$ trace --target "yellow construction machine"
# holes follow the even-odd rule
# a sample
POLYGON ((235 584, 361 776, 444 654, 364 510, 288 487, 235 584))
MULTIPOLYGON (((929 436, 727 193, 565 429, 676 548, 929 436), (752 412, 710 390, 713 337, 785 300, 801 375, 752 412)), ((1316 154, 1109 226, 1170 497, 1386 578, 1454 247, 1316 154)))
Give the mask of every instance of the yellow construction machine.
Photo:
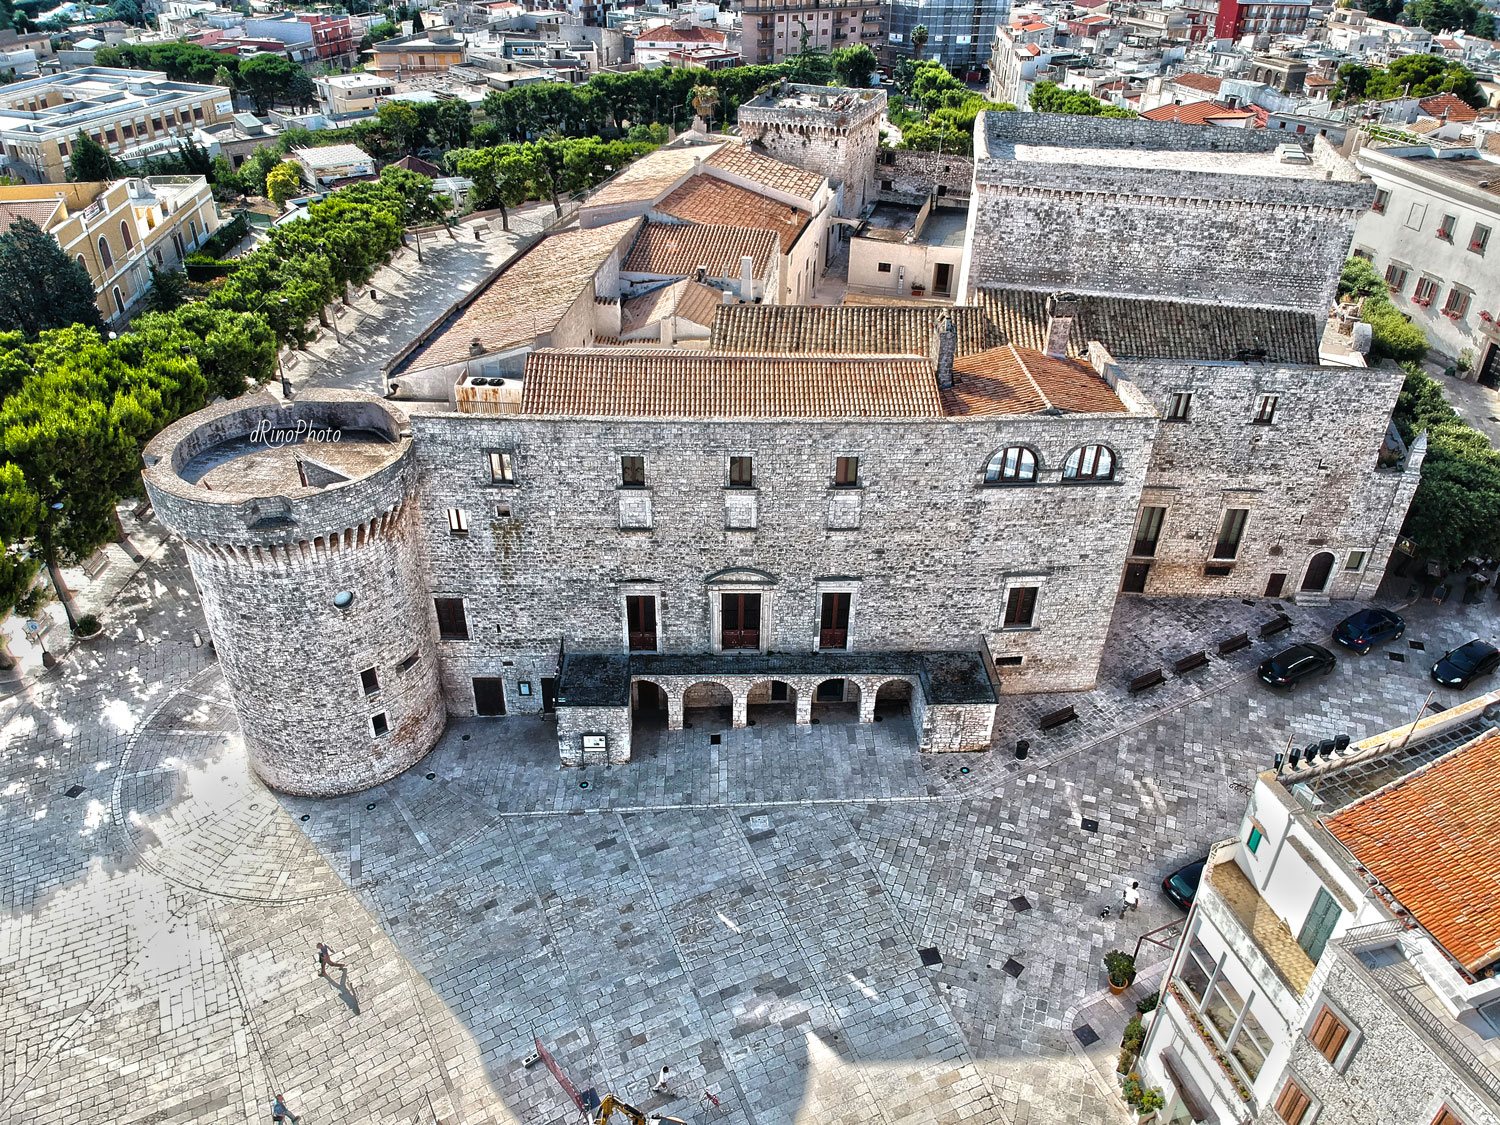
POLYGON ((618 1111, 630 1125, 688 1125, 681 1118, 649 1115, 610 1093, 603 1097, 593 1121, 593 1125, 609 1125, 613 1116, 618 1111))

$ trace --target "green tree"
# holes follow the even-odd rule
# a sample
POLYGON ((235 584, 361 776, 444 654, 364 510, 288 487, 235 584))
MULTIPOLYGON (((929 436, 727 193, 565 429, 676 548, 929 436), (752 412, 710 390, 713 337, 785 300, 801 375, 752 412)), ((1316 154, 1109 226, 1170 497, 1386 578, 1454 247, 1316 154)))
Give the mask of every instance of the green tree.
POLYGON ((283 161, 270 170, 266 176, 265 194, 279 208, 284 208, 288 200, 301 194, 305 190, 298 165, 290 161, 283 161))
POLYGON ((719 94, 717 88, 710 85, 699 85, 692 88, 689 98, 689 103, 693 108, 695 113, 711 126, 713 117, 719 101, 719 94))
POLYGON ((1341 271, 1338 289, 1340 298, 1354 297, 1362 299, 1362 319, 1372 327, 1372 357, 1407 363, 1417 362, 1424 358, 1429 345, 1426 334, 1390 301, 1385 280, 1367 260, 1356 257, 1347 260, 1341 271))
POLYGON ((832 82, 834 75, 833 63, 828 52, 820 49, 804 49, 786 59, 788 70, 788 77, 794 82, 812 85, 827 85, 832 82))
POLYGON ((299 66, 288 80, 283 96, 286 102, 296 108, 305 109, 314 105, 317 100, 316 87, 311 76, 299 66))
POLYGON ((1405 6, 1404 19, 1435 33, 1445 31, 1459 30, 1488 38, 1492 30, 1489 15, 1477 0, 1413 0, 1405 6))
POLYGON ((168 312, 180 306, 187 299, 188 283, 185 273, 180 270, 162 270, 153 265, 149 266, 151 284, 146 300, 147 308, 157 311, 168 312))
POLYGON ((1345 64, 1339 68, 1339 80, 1334 89, 1334 98, 1350 100, 1360 99, 1385 100, 1403 97, 1426 97, 1450 91, 1473 107, 1480 108, 1486 104, 1484 93, 1472 71, 1459 63, 1434 55, 1415 54, 1398 57, 1387 67, 1367 67, 1357 64, 1345 64))
POLYGON ((411 22, 413 35, 419 35, 425 32, 425 26, 420 9, 413 12, 411 22))
POLYGON ((285 98, 292 85, 296 74, 302 73, 298 66, 282 56, 263 53, 251 56, 239 65, 238 75, 241 86, 250 96, 257 112, 263 113, 269 110, 277 101, 285 98))
POLYGON ((863 88, 868 87, 877 67, 877 60, 875 54, 868 46, 861 44, 837 49, 830 54, 833 68, 838 83, 843 86, 863 88))
POLYGON ((118 172, 118 166, 106 148, 92 138, 80 131, 74 141, 68 164, 68 178, 74 182, 100 182, 115 178, 118 172))
POLYGON ((912 44, 913 58, 921 59, 929 37, 928 28, 924 25, 920 24, 913 29, 911 40, 912 44))
POLYGON ((214 306, 208 302, 192 302, 168 314, 148 313, 132 321, 132 334, 147 338, 156 349, 186 350, 194 356, 204 380, 206 398, 235 398, 250 387, 264 385, 276 375, 277 339, 263 316, 214 306))
POLYGON ((473 130, 473 115, 467 103, 459 99, 440 102, 436 107, 435 118, 429 134, 434 145, 444 151, 467 146, 470 142, 473 130))
POLYGON ((221 65, 216 68, 212 77, 212 84, 233 91, 236 86, 235 76, 228 66, 221 65))
POLYGON ((397 101, 388 101, 381 104, 377 111, 377 120, 382 130, 386 132, 394 147, 403 154, 409 152, 418 133, 419 119, 416 109, 408 103, 397 101))
MULTIPOLYGON (((40 500, 28 484, 20 467, 10 462, 0 462, 0 619, 10 612, 29 592, 35 580, 40 563, 27 548, 28 543, 35 535, 41 519, 40 500)), ((0 670, 14 667, 14 660, 8 649, 8 635, 0 630, 0 670)), ((17 341, 7 345, 13 347, 17 341)))
POLYGON ((83 265, 68 256, 53 236, 44 232, 30 219, 18 219, 0 239, 0 332, 19 332, 33 339, 41 332, 77 323, 102 331, 102 322, 96 306, 93 283, 83 265))
POLYGON ((1080 91, 1064 89, 1056 84, 1046 81, 1035 84, 1029 99, 1032 109, 1038 112, 1049 112, 1115 118, 1132 118, 1137 116, 1132 110, 1110 105, 1080 91))

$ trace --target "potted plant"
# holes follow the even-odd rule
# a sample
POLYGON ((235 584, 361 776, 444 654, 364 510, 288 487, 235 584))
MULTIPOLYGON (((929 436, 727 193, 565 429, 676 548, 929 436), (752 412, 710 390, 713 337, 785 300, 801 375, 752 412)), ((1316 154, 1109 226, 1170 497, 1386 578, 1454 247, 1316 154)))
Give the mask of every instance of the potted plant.
POLYGON ((925 285, 918 283, 913 283, 911 286, 911 294, 914 296, 921 296, 925 294, 925 285))
POLYGON ((1160 991, 1156 991, 1138 1000, 1136 1007, 1137 1012, 1143 1014, 1152 1011, 1159 1005, 1160 999, 1160 991))
POLYGON ((1121 994, 1133 983, 1136 973, 1135 959, 1132 955, 1117 950, 1107 952, 1103 959, 1108 976, 1111 993, 1117 995, 1121 994))
POLYGON ((1165 1098, 1160 1088, 1154 1087, 1142 1090, 1134 1106, 1140 1117, 1140 1121, 1144 1122, 1154 1117, 1157 1111, 1165 1107, 1165 1098))
POLYGON ((79 617, 73 629, 74 636, 81 640, 87 640, 95 638, 101 634, 102 626, 97 616, 91 613, 86 613, 79 617))

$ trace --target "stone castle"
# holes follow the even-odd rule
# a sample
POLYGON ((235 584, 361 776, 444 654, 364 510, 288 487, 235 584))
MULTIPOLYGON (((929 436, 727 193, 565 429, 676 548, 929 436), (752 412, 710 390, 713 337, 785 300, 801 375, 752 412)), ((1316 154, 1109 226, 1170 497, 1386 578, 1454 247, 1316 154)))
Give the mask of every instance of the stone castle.
MULTIPOLYGON (((708 247, 719 235, 661 204, 715 169, 663 149, 658 163, 602 189, 610 224, 534 339, 507 329, 503 356, 479 335, 508 284, 504 272, 420 340, 414 353, 442 356, 440 388, 394 402, 352 392, 226 402, 174 424, 149 445, 145 481, 160 516, 183 537, 255 766, 272 786, 303 794, 354 791, 402 771, 427 753, 449 715, 554 715, 562 763, 628 762, 637 722, 680 727, 692 707, 723 707, 736 727, 767 707, 801 724, 839 703, 861 721, 904 715, 922 751, 987 748, 999 695, 1093 687, 1119 592, 1322 600, 1373 595, 1414 491, 1425 445, 1402 449, 1388 424, 1403 375, 1365 362, 1362 326, 1327 318, 1338 271, 1372 189, 1319 140, 1311 153, 1238 131, 1027 114, 985 114, 979 121, 958 300, 778 304, 734 279, 679 263, 619 289, 649 228, 708 247), (649 315, 676 327, 631 340, 617 334, 649 315)), ((804 190, 809 169, 825 179, 828 199, 877 201, 892 175, 860 137, 810 126, 808 114, 846 112, 816 88, 792 88, 754 122, 759 145, 711 162, 740 177, 804 190)), ((561 231, 505 271, 521 277, 529 259, 580 235, 561 231)), ((809 235, 813 216, 846 209, 809 207, 782 249, 809 235)), ((872 134, 875 118, 845 120, 872 134)))

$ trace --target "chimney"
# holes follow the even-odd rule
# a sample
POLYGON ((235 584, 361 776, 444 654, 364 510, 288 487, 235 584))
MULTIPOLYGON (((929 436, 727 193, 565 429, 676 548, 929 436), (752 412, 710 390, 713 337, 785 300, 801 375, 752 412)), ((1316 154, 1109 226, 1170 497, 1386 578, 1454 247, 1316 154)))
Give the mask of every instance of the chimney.
POLYGON ((1075 294, 1060 291, 1049 296, 1047 300, 1047 325, 1044 349, 1045 354, 1054 358, 1067 358, 1069 342, 1072 333, 1074 322, 1080 311, 1080 298, 1075 294))
POLYGON ((953 370, 956 351, 956 331, 950 318, 945 311, 938 321, 934 329, 932 351, 938 385, 943 389, 951 389, 953 385, 953 370))
POLYGON ((750 255, 742 255, 740 261, 740 296, 742 301, 749 302, 753 300, 754 296, 753 290, 754 284, 754 258, 750 255))

